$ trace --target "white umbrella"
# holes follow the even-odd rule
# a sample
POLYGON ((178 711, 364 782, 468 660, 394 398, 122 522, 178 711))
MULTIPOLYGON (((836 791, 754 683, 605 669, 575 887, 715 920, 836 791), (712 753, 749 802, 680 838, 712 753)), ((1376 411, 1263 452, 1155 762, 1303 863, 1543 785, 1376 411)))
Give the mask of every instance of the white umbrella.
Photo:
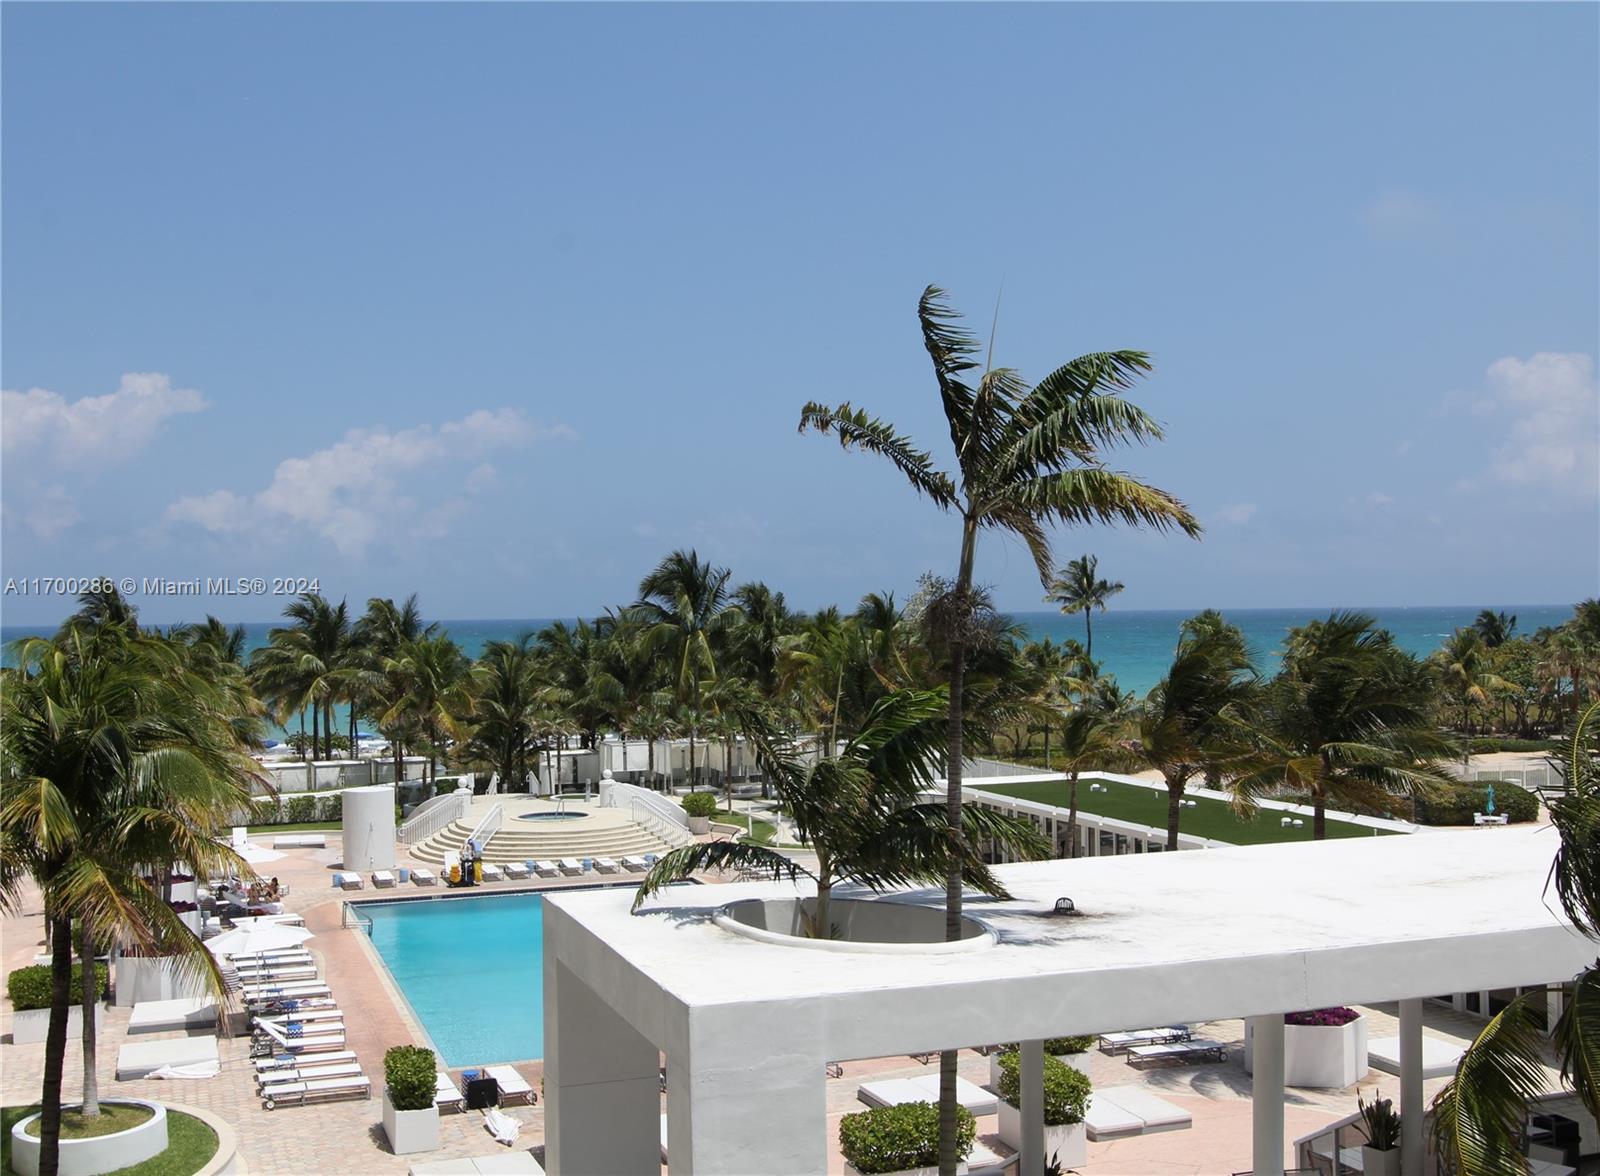
POLYGON ((313 937, 313 933, 303 927, 276 923, 250 925, 225 932, 205 942, 205 946, 216 955, 244 956, 296 946, 313 937))

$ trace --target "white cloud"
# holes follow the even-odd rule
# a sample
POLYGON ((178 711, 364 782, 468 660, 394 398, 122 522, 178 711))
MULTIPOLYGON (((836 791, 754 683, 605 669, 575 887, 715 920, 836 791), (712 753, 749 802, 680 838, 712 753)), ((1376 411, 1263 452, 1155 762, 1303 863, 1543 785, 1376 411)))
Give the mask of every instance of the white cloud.
POLYGON ((1374 490, 1368 494, 1366 500, 1369 505, 1375 507, 1380 507, 1389 505, 1394 501, 1391 496, 1380 491, 1374 490))
POLYGON ((1381 192, 1363 209, 1363 219, 1371 231, 1380 236, 1401 237, 1413 235, 1436 227, 1441 221, 1440 211, 1434 202, 1418 193, 1405 189, 1391 188, 1381 192))
POLYGON ((1594 358, 1588 354, 1540 352, 1525 360, 1509 356, 1497 360, 1487 368, 1487 381, 1497 407, 1494 419, 1507 422, 1501 433, 1503 440, 1491 454, 1490 470, 1501 483, 1592 496, 1600 490, 1600 386, 1596 383, 1594 358))
POLYGON ((1258 510, 1257 505, 1253 503, 1240 503, 1222 506, 1217 512, 1219 518, 1228 523, 1236 525, 1242 525, 1248 522, 1258 510))
POLYGON ((495 466, 489 463, 482 463, 468 473, 464 485, 467 492, 475 494, 480 493, 494 486, 498 480, 498 472, 495 466))
POLYGON ((9 458, 72 467, 129 460, 147 447, 170 417, 202 411, 208 403, 198 390, 174 388, 169 377, 160 373, 125 373, 115 393, 69 401, 57 392, 36 388, 26 391, 0 390, 0 421, 3 425, 3 449, 9 458))
POLYGON ((477 462, 467 478, 469 486, 492 480, 494 468, 481 460, 491 450, 521 447, 542 439, 575 437, 567 426, 538 426, 515 409, 477 410, 460 420, 396 431, 379 427, 350 430, 342 439, 309 455, 282 460, 268 485, 248 498, 225 489, 180 499, 166 508, 166 522, 195 524, 216 533, 261 529, 288 523, 329 539, 342 554, 358 557, 385 532, 439 536, 466 505, 456 498, 427 507, 408 495, 425 487, 417 473, 457 463, 477 462))
POLYGON ((31 486, 24 490, 8 491, 5 513, 8 517, 18 520, 46 542, 81 520, 82 516, 74 501, 62 485, 51 485, 41 489, 31 486))

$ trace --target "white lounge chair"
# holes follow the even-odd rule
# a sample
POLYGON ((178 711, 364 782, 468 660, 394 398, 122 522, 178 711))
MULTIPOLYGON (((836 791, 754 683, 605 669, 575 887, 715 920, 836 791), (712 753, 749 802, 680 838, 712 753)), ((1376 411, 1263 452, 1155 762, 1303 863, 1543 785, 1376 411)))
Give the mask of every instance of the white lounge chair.
POLYGON ((537 860, 530 863, 535 874, 541 877, 555 877, 560 871, 560 867, 557 862, 546 860, 537 860))
POLYGON ((325 999, 331 997, 331 991, 324 982, 307 982, 248 984, 242 986, 241 995, 247 1005, 276 1004, 291 1001, 301 1001, 313 999, 325 999))
POLYGON ((594 865, 597 871, 604 874, 615 874, 619 872, 620 868, 617 862, 613 859, 606 857, 594 858, 594 865))
POLYGON ((411 881, 418 887, 435 885, 437 881, 436 875, 431 870, 421 867, 416 867, 411 870, 411 881))
POLYGON ((271 1023, 258 1026, 263 1035, 268 1038, 283 1052, 294 1054, 312 1053, 344 1049, 345 1035, 342 1027, 336 1032, 317 1032, 294 1036, 271 1023))
MULTIPOLYGON (((931 1101, 937 1103, 939 1079, 935 1073, 912 1079, 888 1079, 860 1084, 858 1088, 858 1099, 869 1106, 884 1107, 916 1102, 931 1101)), ((997 1114, 998 1096, 964 1079, 957 1077, 957 1101, 976 1116, 997 1114)))
POLYGON ((235 973, 241 985, 263 984, 276 982, 313 981, 317 978, 318 972, 315 964, 301 964, 297 963, 274 967, 240 968, 235 973))
POLYGON ((307 966, 314 962, 310 951, 303 948, 295 948, 269 953, 230 956, 228 966, 241 973, 287 967, 307 966))
POLYGON ((341 871, 333 873, 333 886, 345 890, 358 890, 364 888, 364 881, 359 873, 341 871))
POLYGON ((340 1009, 330 1005, 329 1007, 316 1009, 301 1009, 288 1012, 253 1017, 251 1022, 254 1027, 267 1023, 273 1024, 286 1031, 290 1025, 299 1025, 306 1026, 308 1031, 321 1032, 320 1026, 325 1025, 342 1027, 344 1014, 340 1009), (314 1031, 311 1026, 319 1026, 314 1031))
POLYGON ((280 1104, 303 1105, 312 1101, 328 1101, 343 1098, 370 1098, 370 1080, 362 1075, 343 1078, 332 1078, 273 1086, 269 1092, 263 1094, 263 1108, 270 1111, 280 1104))
MULTIPOLYGON (((254 1059, 254 1065, 257 1075, 271 1071, 301 1068, 308 1060, 298 1055, 288 1054, 278 1054, 269 1057, 254 1059)), ((317 1055, 314 1063, 319 1066, 355 1061, 358 1057, 354 1050, 324 1052, 317 1055)))
POLYGON ((1132 1047, 1127 1051, 1132 1062, 1147 1064, 1165 1062, 1181 1064, 1207 1062, 1221 1062, 1226 1060, 1226 1047, 1223 1043, 1209 1039, 1191 1039, 1186 1041, 1132 1047))
POLYGON ((503 868, 505 874, 508 878, 515 879, 526 879, 529 875, 530 871, 527 865, 523 863, 508 863, 503 868))
POLYGON ((1099 1139, 1117 1135, 1150 1133, 1186 1129, 1192 1126, 1192 1116, 1182 1108, 1156 1096, 1142 1086, 1126 1085, 1095 1090, 1091 1096, 1091 1104, 1097 1115, 1085 1114, 1085 1121, 1091 1138, 1099 1139), (1116 1129, 1120 1115, 1139 1120, 1137 1129, 1132 1131, 1116 1129))
POLYGON ((633 873, 645 872, 650 868, 642 856, 625 856, 620 862, 626 871, 633 873))
POLYGON ((1108 1097, 1103 1090, 1094 1090, 1090 1095, 1084 1114, 1084 1121, 1088 1139, 1094 1141, 1134 1136, 1142 1133, 1144 1129, 1144 1119, 1108 1097))
POLYGON ((465 1111, 465 1100, 463 1094, 448 1073, 439 1070, 436 1074, 436 1089, 435 1104, 441 1110, 465 1111))
POLYGON ((523 1102, 531 1105, 534 1101, 534 1093, 532 1088, 513 1067, 506 1065, 485 1067, 485 1074, 496 1079, 502 1103, 513 1101, 523 1102))
POLYGON ((361 1075, 362 1071, 359 1062, 342 1062, 324 1065, 308 1065, 270 1070, 256 1074, 258 1095, 268 1094, 276 1087, 284 1084, 334 1078, 345 1078, 361 1075))
POLYGON ((497 882, 504 880, 504 875, 500 866, 494 863, 487 862, 483 862, 481 866, 482 877, 484 881, 497 882))
POLYGON ((1098 1041, 1098 1047, 1103 1053, 1114 1054, 1125 1052, 1135 1046, 1169 1043, 1186 1040, 1192 1035, 1187 1025, 1172 1025, 1152 1028, 1101 1034, 1098 1041))
POLYGON ((381 870, 372 872, 372 880, 375 888, 393 888, 396 884, 395 876, 391 871, 385 870, 381 870))
POLYGON ((563 875, 573 876, 580 875, 584 872, 583 862, 575 858, 564 858, 559 860, 558 866, 563 875))

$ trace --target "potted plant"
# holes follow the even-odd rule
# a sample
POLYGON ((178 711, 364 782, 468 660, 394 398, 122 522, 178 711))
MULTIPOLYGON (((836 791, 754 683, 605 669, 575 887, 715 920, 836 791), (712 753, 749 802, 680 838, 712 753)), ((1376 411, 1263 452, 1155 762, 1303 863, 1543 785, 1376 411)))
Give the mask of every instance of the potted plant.
MULTIPOLYGON (((1068 1168, 1080 1167, 1087 1162, 1086 1129, 1083 1121, 1092 1087, 1090 1081, 1083 1073, 1047 1053, 1043 1058, 1044 1153, 1059 1156, 1061 1164, 1068 1168)), ((1022 1147, 1022 1127, 1020 1105, 1020 1055, 1014 1051, 1000 1055, 1001 1073, 997 1091, 1000 1097, 998 1135, 1009 1147, 1022 1147)))
MULTIPOLYGON (((1095 1036, 1084 1034, 1045 1039, 1044 1046, 1045 1053, 1086 1074, 1089 1054, 1095 1040, 1095 1036)), ((1001 1055, 1019 1051, 1018 1042, 991 1047, 989 1054, 989 1088, 998 1091, 1001 1073, 1000 1062, 1001 1055)))
POLYGON ((718 803, 715 794, 708 792, 692 792, 682 798, 682 806, 689 819, 689 828, 692 834, 701 835, 709 832, 710 819, 718 810, 718 803))
MULTIPOLYGON (((938 1176, 938 1106, 929 1102, 914 1102, 844 1115, 840 1124, 841 1150, 847 1164, 846 1173, 864 1176, 891 1172, 897 1176, 938 1176)), ((957 1139, 958 1174, 967 1172, 966 1158, 971 1151, 976 1134, 975 1117, 965 1108, 958 1108, 959 1121, 957 1139)))
MULTIPOLYGON (((1367 1025, 1365 1017, 1354 1009, 1340 1006, 1287 1013, 1284 1017, 1285 1083, 1292 1087, 1345 1088, 1358 1082, 1368 1072, 1367 1025)), ((1246 1021, 1246 1072, 1253 1072, 1253 1024, 1246 1021)))
POLYGON ((1370 1104, 1363 1101, 1358 1090, 1358 1106, 1361 1117, 1361 1126, 1368 1142, 1362 1147, 1362 1170, 1365 1176, 1400 1176, 1400 1148, 1401 1116, 1394 1111, 1391 1099, 1376 1098, 1370 1104))
POLYGON ((382 1120, 393 1153, 400 1155, 436 1150, 439 1145, 439 1112, 435 1100, 437 1087, 435 1055, 431 1049, 417 1046, 397 1046, 388 1050, 384 1058, 385 1080, 382 1120))
MULTIPOLYGON (((51 999, 51 969, 49 965, 32 965, 12 971, 7 978, 7 993, 13 1005, 13 1042, 18 1044, 43 1042, 47 1036, 51 999)), ((81 1032, 82 1005, 74 1003, 69 1006, 68 1034, 75 1039, 81 1032)), ((75 963, 72 967, 69 991, 76 996, 81 990, 81 964, 75 963)), ((97 963, 98 990, 103 998, 107 987, 107 967, 97 963)))

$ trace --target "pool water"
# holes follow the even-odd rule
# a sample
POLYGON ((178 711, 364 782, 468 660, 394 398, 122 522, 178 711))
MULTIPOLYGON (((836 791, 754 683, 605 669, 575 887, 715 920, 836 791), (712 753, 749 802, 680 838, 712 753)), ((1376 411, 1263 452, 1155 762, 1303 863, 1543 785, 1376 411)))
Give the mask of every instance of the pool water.
POLYGON ((542 822, 550 822, 581 819, 587 814, 579 812, 540 812, 520 814, 515 818, 523 821, 542 822))
POLYGON ((542 898, 535 893, 456 899, 360 904, 361 915, 371 918, 371 940, 447 1066, 453 1068, 542 1058, 542 898))

